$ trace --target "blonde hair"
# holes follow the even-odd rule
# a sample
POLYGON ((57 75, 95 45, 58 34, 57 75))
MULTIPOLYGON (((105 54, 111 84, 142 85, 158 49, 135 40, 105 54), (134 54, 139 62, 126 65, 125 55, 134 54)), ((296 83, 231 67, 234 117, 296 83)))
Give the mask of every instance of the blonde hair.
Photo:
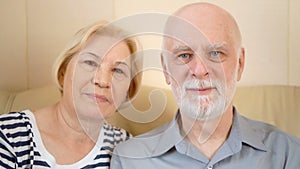
POLYGON ((136 38, 129 37, 127 32, 117 27, 110 24, 106 21, 101 21, 85 27, 81 29, 75 34, 71 40, 57 58, 54 64, 53 69, 53 75, 55 82, 62 94, 63 94, 64 75, 68 65, 73 56, 81 50, 86 44, 89 38, 93 35, 100 35, 112 37, 117 39, 126 43, 130 51, 131 55, 131 72, 132 78, 129 89, 128 94, 128 98, 133 98, 136 94, 141 84, 142 74, 141 70, 142 68, 143 61, 142 57, 138 57, 136 53, 140 47, 140 46, 136 38))

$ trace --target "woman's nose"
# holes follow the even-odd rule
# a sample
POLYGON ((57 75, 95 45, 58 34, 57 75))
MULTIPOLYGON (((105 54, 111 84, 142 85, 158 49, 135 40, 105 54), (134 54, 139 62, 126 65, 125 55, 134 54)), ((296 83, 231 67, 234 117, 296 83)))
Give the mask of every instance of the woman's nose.
POLYGON ((92 79, 92 83, 97 86, 101 88, 110 88, 111 86, 111 73, 108 69, 101 67, 95 72, 95 73, 92 79))

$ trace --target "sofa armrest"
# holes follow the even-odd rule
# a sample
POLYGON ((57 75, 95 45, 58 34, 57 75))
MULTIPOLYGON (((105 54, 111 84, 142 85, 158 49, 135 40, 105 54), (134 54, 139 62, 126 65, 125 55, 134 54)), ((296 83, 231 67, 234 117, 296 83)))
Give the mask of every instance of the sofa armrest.
POLYGON ((0 114, 6 113, 10 111, 11 108, 15 97, 15 93, 13 93, 5 91, 0 91, 0 114))

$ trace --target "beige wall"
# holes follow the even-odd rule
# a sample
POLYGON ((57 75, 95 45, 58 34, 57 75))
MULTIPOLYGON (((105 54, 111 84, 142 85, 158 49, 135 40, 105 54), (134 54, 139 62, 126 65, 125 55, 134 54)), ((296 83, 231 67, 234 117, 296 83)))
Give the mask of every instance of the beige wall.
MULTIPOLYGON (((101 19, 114 20, 137 13, 150 12, 171 13, 179 7, 183 5, 195 1, 189 0, 170 0, 166 1, 154 0, 149 1, 145 0, 136 1, 130 0, 115 0, 111 1, 103 0, 53 0, 49 1, 41 0, 0 0, 0 19, 1 23, 0 34, 0 49, 1 53, 0 60, 0 90, 22 90, 41 86, 52 83, 51 74, 51 68, 54 60, 70 37, 80 28, 85 25, 101 19)), ((299 8, 300 4, 299 0, 291 0, 287 1, 279 0, 267 0, 263 1, 259 0, 244 1, 228 0, 224 1, 214 0, 209 1, 220 5, 231 12, 237 20, 240 26, 246 51, 246 68, 240 85, 275 84, 286 85, 300 85, 300 48, 298 47, 300 42, 300 24, 299 17, 300 13, 299 8)), ((158 54, 154 56, 145 56, 145 66, 154 65, 159 69, 147 70, 143 83, 160 86, 166 86, 161 72, 159 68, 160 64, 159 60, 160 40, 159 36, 148 35, 140 37, 145 49, 155 50, 158 54)))
POLYGON ((289 46, 289 73, 289 84, 296 85, 300 85, 300 30, 300 16, 299 18, 300 10, 299 12, 300 6, 300 1, 298 0, 290 0, 289 11, 289 21, 290 25, 289 30, 289 42, 288 40, 289 46))
POLYGON ((0 76, 1 79, 0 84, 0 90, 4 89, 9 90, 24 89, 27 85, 27 79, 28 77, 26 73, 27 72, 27 57, 26 52, 27 48, 26 31, 26 11, 25 7, 26 5, 25 1, 11 0, 0 0, 0 21, 1 25, 0 32, 0 76))

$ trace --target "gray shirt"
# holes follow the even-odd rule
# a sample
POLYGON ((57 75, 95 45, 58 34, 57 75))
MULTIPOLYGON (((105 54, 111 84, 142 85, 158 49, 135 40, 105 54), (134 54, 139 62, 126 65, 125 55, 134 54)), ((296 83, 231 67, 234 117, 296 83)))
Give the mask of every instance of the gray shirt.
POLYGON ((111 162, 111 169, 284 169, 296 169, 300 168, 300 140, 281 131, 271 125, 264 123, 251 120, 239 115, 234 108, 234 117, 232 127, 228 138, 224 144, 219 149, 211 160, 208 159, 183 137, 180 133, 179 126, 177 122, 180 118, 179 112, 173 121, 148 133, 133 138, 125 142, 120 144, 115 148, 111 162))

